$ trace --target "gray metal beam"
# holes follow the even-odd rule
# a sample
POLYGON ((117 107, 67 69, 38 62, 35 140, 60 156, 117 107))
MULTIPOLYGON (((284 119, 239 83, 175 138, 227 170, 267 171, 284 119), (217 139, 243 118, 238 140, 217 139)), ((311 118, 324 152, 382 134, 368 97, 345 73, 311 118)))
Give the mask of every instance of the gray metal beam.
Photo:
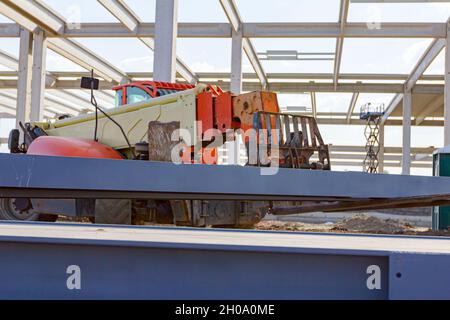
POLYGON ((31 102, 30 121, 41 121, 43 117, 42 113, 44 106, 44 99, 46 84, 46 70, 47 48, 47 39, 44 31, 38 31, 34 34, 33 41, 33 64, 32 68, 31 93, 31 102))
MULTIPOLYGON (((89 299, 180 300, 223 300, 378 299, 450 299, 447 282, 450 259, 448 239, 442 238, 421 239, 416 237, 367 235, 318 234, 273 232, 134 227, 90 226, 89 225, 9 223, 4 222, 0 227, 0 253, 3 258, 0 271, 8 276, 3 279, 0 299, 44 299, 67 300, 89 299), (271 285, 267 286, 267 278, 273 277, 273 270, 284 270, 271 285), (214 286, 204 279, 214 279, 214 286), (133 273, 124 271, 132 269, 133 273)), ((274 314, 282 314, 277 308, 274 314)))
MULTIPOLYGON (((345 117, 343 118, 336 118, 330 117, 328 118, 324 117, 320 117, 316 120, 318 124, 335 125, 353 125, 364 126, 367 122, 358 119, 354 119, 348 124, 345 117)), ((444 119, 436 120, 429 120, 425 119, 421 124, 421 126, 427 126, 442 127, 444 123, 444 119)), ((387 126, 402 126, 403 124, 402 119, 390 119, 383 123, 387 126)))
MULTIPOLYGON (((379 80, 392 81, 397 80, 403 82, 407 80, 410 74, 385 74, 361 73, 357 74, 351 73, 340 73, 340 79, 347 80, 379 80)), ((278 80, 333 80, 333 73, 266 73, 269 80, 273 79, 278 80)), ((200 72, 197 74, 200 78, 209 80, 226 79, 230 79, 232 73, 224 72, 200 72)), ((61 71, 51 73, 57 77, 77 77, 88 76, 89 72, 67 72, 61 71)), ((153 77, 153 72, 129 72, 127 76, 131 78, 150 79, 153 77)), ((444 75, 422 75, 419 80, 428 81, 444 81, 444 75)), ((253 73, 243 73, 243 78, 250 80, 258 79, 257 75, 253 73)), ((12 72, 0 71, 0 77, 5 76, 9 77, 16 75, 12 72)))
POLYGON ((243 39, 243 47, 248 59, 249 60, 259 79, 261 83, 261 85, 264 91, 268 86, 269 84, 267 77, 267 76, 261 63, 259 59, 256 51, 250 39, 246 38, 247 39, 243 39))
MULTIPOLYGON (((135 32, 131 32, 128 28, 121 23, 81 23, 79 28, 65 31, 64 37, 70 38, 68 37, 82 38, 86 37, 90 38, 94 37, 119 38, 134 38, 136 37, 148 39, 155 37, 155 24, 151 23, 141 22, 135 32)), ((231 38, 231 32, 232 28, 229 23, 178 23, 178 38, 231 38)))
POLYGON ((445 53, 445 80, 444 101, 444 145, 446 146, 450 145, 450 18, 447 22, 447 33, 445 53))
MULTIPOLYGON (((250 38, 309 38, 313 37, 328 38, 337 38, 341 36, 340 23, 285 23, 281 22, 279 23, 243 23, 243 36, 250 38)), ((446 38, 446 28, 445 23, 397 23, 383 22, 379 28, 373 29, 367 28, 366 23, 347 23, 344 34, 345 38, 446 38)), ((80 29, 66 30, 64 37, 154 37, 154 24, 150 23, 144 23, 138 29, 137 33, 132 33, 125 27, 117 23, 102 23, 98 24, 86 23, 82 23, 80 29)), ((231 38, 232 25, 225 23, 179 23, 179 37, 194 38, 203 37, 226 38, 231 38)))
MULTIPOLYGON (((9 110, 12 111, 12 114, 16 115, 16 101, 18 100, 17 93, 18 92, 10 92, 2 90, 0 90, 0 106, 9 110)), ((50 118, 54 116, 56 114, 61 112, 47 106, 45 102, 44 102, 43 106, 42 115, 45 118, 50 118)))
POLYGON ((11 115, 15 117, 16 113, 16 111, 14 107, 9 103, 2 98, 0 98, 0 111, 1 113, 11 115))
MULTIPOLYGON (((446 23, 425 23, 383 22, 379 28, 371 29, 364 23, 347 23, 343 37, 345 38, 446 38, 446 23)), ((243 36, 250 38, 258 37, 269 38, 300 38, 304 37, 337 38, 341 36, 340 23, 309 22, 305 23, 289 23, 281 22, 275 23, 258 22, 254 23, 243 23, 243 36)), ((50 33, 48 37, 70 37, 79 38, 86 37, 95 38, 99 37, 120 38, 126 37, 131 38, 139 37, 150 38, 155 37, 154 23, 141 23, 135 32, 131 31, 121 23, 81 23, 79 28, 67 28, 63 34, 50 33)), ((231 38, 233 27, 228 23, 179 23, 179 29, 178 36, 182 38, 231 38)), ((22 16, 18 16, 16 12, 1 2, 0 12, 33 32, 37 25, 22 16), (6 11, 11 12, 9 16, 6 11)), ((18 25, 3 22, 0 26, 0 37, 17 37, 19 32, 18 25)))
POLYGON ((317 116, 317 107, 316 94, 315 92, 311 92, 310 94, 311 98, 311 102, 312 112, 313 117, 316 118, 317 116))
POLYGON ((0 50, 0 65, 4 66, 12 70, 17 71, 18 69, 18 63, 17 58, 14 57, 10 54, 2 50, 0 50))
MULTIPOLYGON (((343 92, 389 93, 402 93, 404 86, 400 84, 384 83, 340 83, 335 90, 334 83, 322 83, 282 82, 271 82, 266 90, 282 93, 321 92, 343 92)), ((444 92, 444 85, 438 84, 434 85, 430 84, 421 84, 415 86, 412 93, 426 93, 435 94, 444 92)), ((55 81, 53 85, 47 84, 47 88, 52 89, 79 89, 80 84, 79 80, 69 80, 61 79, 55 81)), ((17 88, 17 80, 11 79, 0 80, 0 88, 7 89, 13 89, 17 88)), ((256 91, 261 90, 260 84, 252 81, 243 82, 243 91, 256 91)), ((230 90, 230 83, 227 81, 209 81, 210 84, 218 85, 225 90, 230 90)), ((100 85, 100 90, 111 90, 115 84, 101 80, 100 85)))
MULTIPOLYGON (((90 102, 84 98, 78 95, 73 93, 66 90, 61 90, 53 89, 47 91, 52 95, 71 103, 79 106, 78 112, 82 109, 86 109, 93 110, 94 108, 90 102)), ((97 95, 98 92, 94 93, 97 95)))
POLYGON ((33 37, 30 31, 21 28, 20 33, 20 49, 18 67, 17 100, 16 128, 19 128, 20 122, 25 123, 30 121, 31 113, 31 94, 32 72, 32 59, 33 37))
POLYGON ((337 85, 339 80, 339 76, 342 57, 342 53, 344 42, 343 36, 345 32, 345 28, 347 21, 349 6, 349 0, 341 0, 339 18, 340 28, 341 32, 341 36, 336 39, 336 46, 335 53, 334 68, 333 81, 337 87, 337 85))
POLYGON ((405 90, 403 97, 403 124, 402 145, 403 149, 402 158, 402 175, 410 175, 411 159, 411 154, 410 150, 411 146, 411 129, 412 99, 412 95, 410 91, 405 90))
POLYGON ((350 105, 347 114, 347 123, 349 124, 351 121, 351 119, 355 109, 359 96, 359 92, 354 92, 356 93, 353 93, 350 103, 350 105))
POLYGON ((54 109, 56 108, 61 113, 66 113, 72 115, 78 115, 82 108, 76 107, 66 102, 64 102, 58 99, 55 99, 55 96, 51 94, 53 93, 46 92, 44 99, 45 99, 45 105, 54 109))
MULTIPOLYGON (((362 153, 364 154, 366 153, 365 146, 360 146, 338 145, 331 145, 330 148, 331 151, 336 153, 341 152, 362 153)), ((429 147, 412 147, 410 151, 414 154, 432 154, 437 148, 431 146, 429 147)), ((389 154, 397 154, 401 155, 402 153, 402 148, 400 147, 385 147, 385 152, 389 154)))
MULTIPOLYGON (((343 36, 346 38, 438 38, 446 38, 446 23, 397 23, 383 22, 379 28, 368 28, 366 23, 347 23, 343 36)), ((257 38, 257 37, 270 38, 290 38, 313 37, 336 38, 341 36, 341 28, 340 23, 244 23, 244 37, 257 38)))
POLYGON ((370 199, 411 200, 427 201, 433 199, 448 199, 450 195, 450 177, 422 177, 395 175, 371 175, 355 172, 311 171, 306 170, 227 166, 187 165, 141 161, 47 157, 0 154, 0 197, 19 197, 23 196, 35 198, 114 198, 198 199, 295 200, 315 199, 319 200, 336 199, 351 201, 370 199), (58 175, 48 175, 48 170, 58 172, 58 175), (116 179, 117 175, 126 175, 127 179, 116 179), (14 168, 22 168, 19 172, 14 168), (344 186, 341 181, 347 181, 344 186), (270 171, 275 174, 267 175, 270 171), (181 182, 180 176, 185 177, 181 182))
POLYGON ((156 81, 171 82, 175 82, 176 72, 176 48, 178 20, 178 0, 156 0, 155 47, 153 72, 156 81))
POLYGON ((239 27, 239 31, 233 31, 232 43, 231 64, 230 87, 232 93, 237 94, 242 94, 242 87, 243 77, 242 73, 243 59, 243 42, 242 33, 239 27))
MULTIPOLYGON (((355 167, 359 168, 358 172, 359 171, 363 168, 364 164, 364 161, 353 161, 337 160, 333 162, 333 166, 336 167, 340 166, 341 167, 350 167, 355 168, 355 167)), ((431 161, 427 163, 421 162, 415 162, 411 163, 411 168, 422 169, 432 169, 433 166, 431 161)), ((401 161, 390 162, 386 161, 384 164, 384 168, 400 168, 401 170, 402 166, 401 161)), ((369 211, 371 210, 366 207, 364 209, 365 211, 369 211)), ((427 202, 426 204, 422 203, 422 206, 428 206, 427 202)), ((386 209, 386 207, 382 208, 379 209, 386 209)))
POLYGON ((136 32, 140 22, 137 16, 126 4, 126 3, 120 0, 96 0, 114 16, 128 29, 132 32, 136 32))
POLYGON ((391 101, 387 108, 383 117, 380 123, 382 125, 384 125, 393 111, 397 108, 398 104, 402 101, 403 97, 403 93, 397 93, 391 101))
MULTIPOLYGON (((0 38, 15 38, 20 37, 20 27, 18 24, 12 23, 0 23, 0 38)), ((2 9, 2 8, 4 5, 5 4, 0 4, 0 13, 2 9)))

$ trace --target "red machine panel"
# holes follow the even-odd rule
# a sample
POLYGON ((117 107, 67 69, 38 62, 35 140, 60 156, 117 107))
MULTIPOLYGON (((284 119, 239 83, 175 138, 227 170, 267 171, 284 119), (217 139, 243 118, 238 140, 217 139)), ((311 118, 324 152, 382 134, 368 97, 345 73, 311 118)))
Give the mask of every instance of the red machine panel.
POLYGON ((213 99, 213 94, 210 92, 204 92, 197 95, 197 120, 199 123, 198 128, 199 132, 203 135, 207 130, 214 128, 214 122, 213 99))
POLYGON ((215 116, 217 124, 218 129, 225 133, 227 129, 231 129, 233 120, 232 101, 232 96, 230 92, 227 92, 222 94, 215 98, 215 116))

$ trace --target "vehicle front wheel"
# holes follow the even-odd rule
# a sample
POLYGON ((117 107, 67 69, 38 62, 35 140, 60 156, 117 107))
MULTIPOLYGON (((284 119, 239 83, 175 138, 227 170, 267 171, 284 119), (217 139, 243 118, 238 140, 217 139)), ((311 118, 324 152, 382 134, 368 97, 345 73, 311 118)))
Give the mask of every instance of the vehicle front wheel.
POLYGON ((0 201, 0 220, 21 221, 43 221, 52 222, 56 221, 58 217, 55 215, 49 215, 41 214, 33 212, 33 208, 29 199, 21 198, 2 198, 0 201))

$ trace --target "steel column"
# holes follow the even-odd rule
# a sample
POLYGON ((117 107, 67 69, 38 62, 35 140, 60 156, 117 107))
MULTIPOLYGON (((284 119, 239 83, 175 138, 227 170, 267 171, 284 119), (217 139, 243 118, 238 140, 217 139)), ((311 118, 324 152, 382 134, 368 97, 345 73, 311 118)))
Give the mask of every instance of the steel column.
POLYGON ((379 144, 378 163, 378 172, 382 174, 384 173, 385 150, 385 125, 380 125, 379 128, 379 144))
POLYGON ((310 94, 311 100, 312 116, 315 118, 317 118, 317 107, 316 94, 315 92, 311 92, 310 94))
POLYGON ((412 103, 412 95, 410 91, 405 91, 403 98, 403 144, 402 142, 403 147, 402 156, 402 175, 410 175, 411 159, 411 125, 412 103))
POLYGON ((450 19, 447 23, 447 33, 445 53, 445 86, 444 95, 445 99, 444 104, 444 146, 450 145, 450 19))
POLYGON ((155 40, 154 63, 154 81, 175 82, 176 76, 176 46, 178 22, 177 20, 178 14, 178 0, 156 0, 155 27, 155 40))
POLYGON ((242 73, 243 46, 243 39, 241 30, 237 31, 232 30, 232 44, 231 67, 231 79, 230 88, 232 93, 237 94, 241 94, 242 90, 242 82, 243 78, 242 73))
POLYGON ((46 84, 46 63, 47 43, 47 39, 44 31, 41 30, 34 33, 33 54, 32 79, 31 102, 31 106, 30 121, 41 121, 43 116, 42 112, 44 107, 44 99, 46 84))
POLYGON ((19 128, 19 124, 20 122, 24 123, 30 121, 31 103, 31 93, 32 71, 32 60, 33 38, 31 32, 22 28, 20 30, 20 45, 19 64, 17 88, 17 97, 16 120, 16 128, 19 128))

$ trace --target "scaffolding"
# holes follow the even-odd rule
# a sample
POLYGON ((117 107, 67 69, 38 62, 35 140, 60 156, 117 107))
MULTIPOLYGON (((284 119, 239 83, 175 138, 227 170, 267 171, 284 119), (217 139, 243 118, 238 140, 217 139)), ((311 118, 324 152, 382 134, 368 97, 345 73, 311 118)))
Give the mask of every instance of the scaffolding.
POLYGON ((364 132, 366 140, 366 147, 365 145, 366 155, 363 164, 363 171, 370 173, 378 173, 379 169, 379 161, 378 156, 380 152, 380 127, 382 119, 385 113, 385 108, 384 104, 376 104, 368 103, 361 107, 360 115, 360 119, 366 121, 366 126, 364 132))

